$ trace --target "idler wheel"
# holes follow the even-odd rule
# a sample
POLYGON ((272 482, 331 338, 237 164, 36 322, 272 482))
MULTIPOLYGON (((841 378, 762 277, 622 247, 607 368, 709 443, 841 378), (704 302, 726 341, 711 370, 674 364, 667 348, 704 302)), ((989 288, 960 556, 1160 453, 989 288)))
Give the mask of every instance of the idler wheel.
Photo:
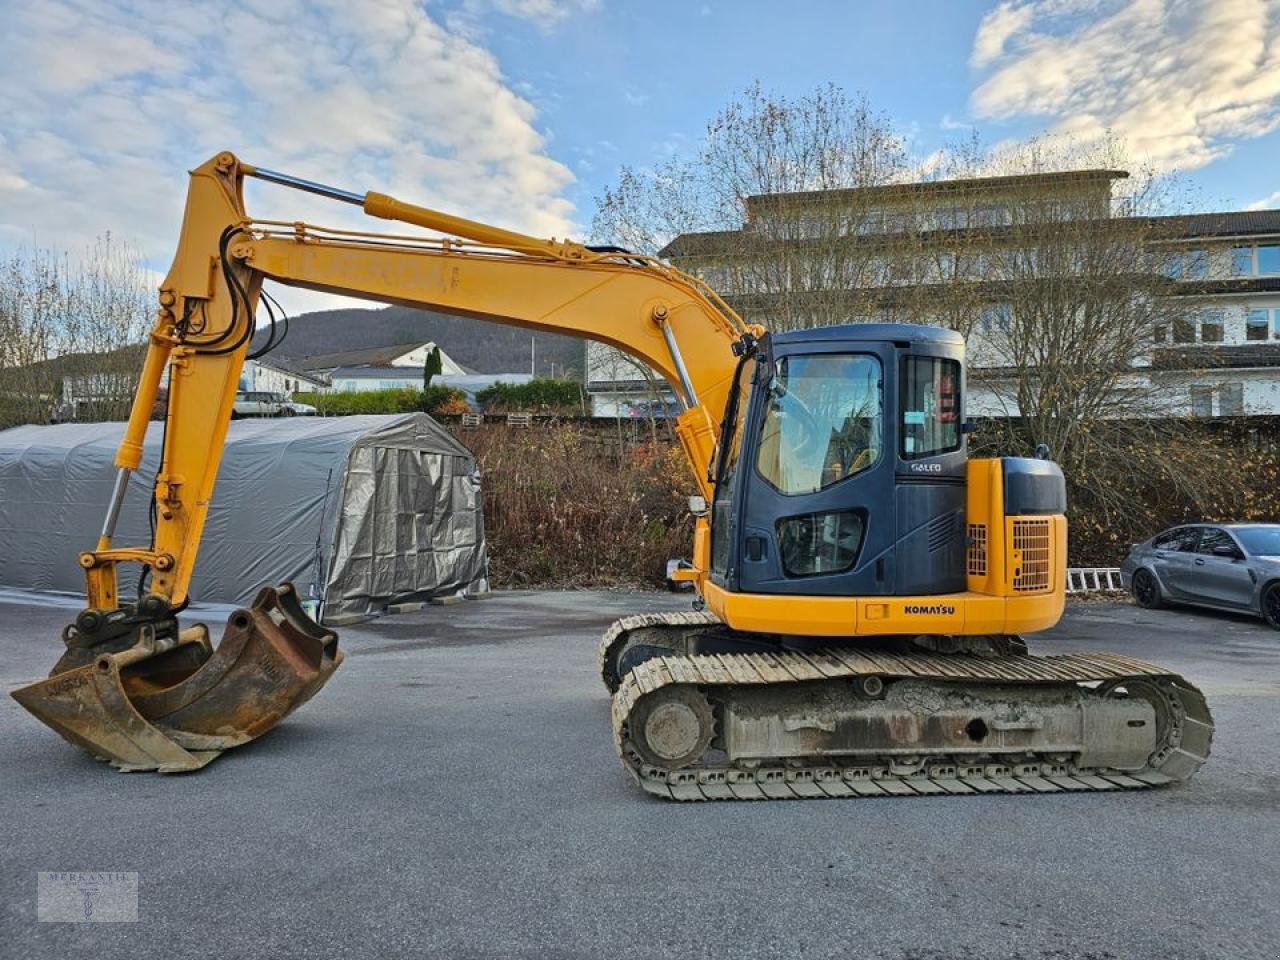
POLYGON ((637 751, 648 764, 667 770, 675 770, 697 761, 710 746, 715 730, 714 712, 705 696, 694 687, 665 687, 645 697, 636 707, 629 724, 632 741, 637 751))

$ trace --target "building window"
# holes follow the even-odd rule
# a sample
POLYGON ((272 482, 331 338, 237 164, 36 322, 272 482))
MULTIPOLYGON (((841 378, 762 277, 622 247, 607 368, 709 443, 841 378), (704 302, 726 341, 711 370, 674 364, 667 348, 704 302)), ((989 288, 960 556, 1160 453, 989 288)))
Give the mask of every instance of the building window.
POLYGON ((986 252, 961 254, 957 266, 957 275, 960 279, 979 280, 989 279, 989 274, 993 272, 991 259, 986 252))
POLYGON ((882 210, 869 210, 855 223, 853 232, 857 235, 862 236, 870 235, 882 232, 884 223, 882 210))
POLYGON ((910 212, 885 212, 884 217, 884 232, 889 233, 897 233, 914 232, 915 228, 914 217, 910 212))
POLYGON ((1243 395, 1243 384, 1239 382, 1222 383, 1219 387, 1219 415, 1224 417, 1235 416, 1242 416, 1244 412, 1243 395))
POLYGON ((1201 341, 1207 343, 1215 343, 1222 342, 1224 338, 1224 311, 1220 309, 1207 309, 1200 312, 1201 341))
POLYGON ((963 208, 937 208, 933 214, 934 229, 943 230, 963 229, 968 226, 968 211, 963 208))
POLYGON ((1195 325, 1192 320, 1186 317, 1178 317, 1173 320, 1172 324, 1173 342, 1178 343, 1196 343, 1196 338, 1195 325))
POLYGON ((1212 417, 1213 413, 1212 407, 1213 391, 1212 387, 1205 385, 1193 385, 1190 387, 1191 411, 1193 417, 1212 417))
POLYGON ((1167 325, 1163 323, 1156 323, 1153 328, 1153 342, 1157 343, 1161 343, 1165 342, 1167 335, 1167 325))
POLYGON ((997 332, 1008 334, 1011 323, 1011 307, 1007 304, 990 304, 981 309, 979 319, 979 326, 982 332, 988 335, 997 332))
POLYGON ((1209 271, 1209 257, 1206 249, 1191 249, 1189 250, 1168 252, 1160 263, 1161 273, 1169 279, 1180 280, 1200 280, 1207 279, 1209 271))
POLYGON ((1257 249, 1257 267, 1256 272, 1260 275, 1280 274, 1280 245, 1259 245, 1257 249))
POLYGON ((1268 339, 1269 327, 1269 311, 1265 309, 1248 309, 1246 319, 1246 340, 1251 341, 1264 341, 1268 339))
POLYGON ((1253 246, 1238 246, 1232 248, 1232 276, 1247 276, 1253 274, 1253 246))
POLYGON ((1000 205, 992 205, 990 206, 980 206, 975 208, 972 213, 971 224, 976 227, 1008 225, 1011 221, 1011 213, 1008 207, 1000 205))

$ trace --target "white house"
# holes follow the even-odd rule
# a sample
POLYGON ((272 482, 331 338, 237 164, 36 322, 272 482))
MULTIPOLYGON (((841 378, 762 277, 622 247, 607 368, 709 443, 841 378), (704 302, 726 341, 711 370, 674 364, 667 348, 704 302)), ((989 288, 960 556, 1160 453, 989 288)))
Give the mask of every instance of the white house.
MULTIPOLYGON (((423 367, 428 355, 437 346, 433 341, 403 343, 389 346, 368 348, 306 357, 298 364, 311 375, 329 379, 331 392, 359 392, 404 387, 422 387, 423 367)), ((460 365, 441 350, 441 376, 462 376, 473 372, 460 365)))
POLYGON ((325 392, 329 386, 328 380, 322 376, 305 372, 277 360, 259 359, 246 360, 239 381, 239 389, 243 391, 254 391, 278 393, 288 395, 298 392, 325 392))

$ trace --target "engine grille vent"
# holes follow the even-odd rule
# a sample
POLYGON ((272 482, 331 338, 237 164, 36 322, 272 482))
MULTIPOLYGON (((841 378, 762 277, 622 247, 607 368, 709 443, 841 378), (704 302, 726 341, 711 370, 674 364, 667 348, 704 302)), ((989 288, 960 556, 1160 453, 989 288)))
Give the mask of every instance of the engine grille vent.
POLYGON ((1013 587, 1015 591, 1024 592, 1048 590, 1050 583, 1050 521, 1046 519, 1014 520, 1013 525, 1013 549, 1021 555, 1020 565, 1015 571, 1013 587))
POLYGON ((988 559, 987 528, 986 524, 968 524, 968 536, 969 544, 967 550, 966 567, 968 575, 977 576, 986 576, 988 559))

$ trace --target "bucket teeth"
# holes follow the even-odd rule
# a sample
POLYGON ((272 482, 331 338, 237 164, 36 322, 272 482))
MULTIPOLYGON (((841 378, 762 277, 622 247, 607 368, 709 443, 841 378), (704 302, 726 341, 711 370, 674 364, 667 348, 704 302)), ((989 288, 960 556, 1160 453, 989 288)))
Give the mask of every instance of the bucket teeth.
POLYGON ((101 654, 91 663, 61 672, 12 693, 19 703, 69 741, 122 770, 192 771, 205 765, 222 751, 259 737, 318 691, 342 661, 335 633, 316 624, 303 610, 290 583, 262 590, 250 608, 238 610, 230 617, 221 642, 211 653, 204 626, 183 630, 175 642, 157 642, 146 632, 129 650, 101 654))

